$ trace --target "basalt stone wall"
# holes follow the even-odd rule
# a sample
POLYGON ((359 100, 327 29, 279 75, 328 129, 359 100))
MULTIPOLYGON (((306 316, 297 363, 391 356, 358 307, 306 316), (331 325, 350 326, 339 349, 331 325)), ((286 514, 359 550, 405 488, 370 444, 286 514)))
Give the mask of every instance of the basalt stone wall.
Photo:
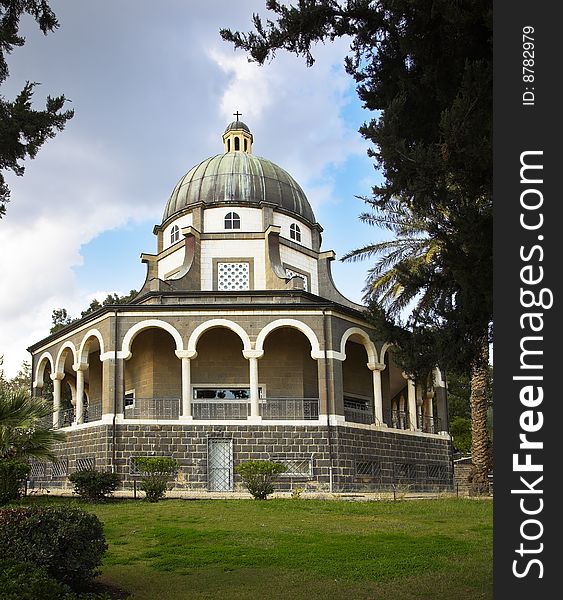
POLYGON ((58 460, 53 462, 33 462, 29 487, 33 489, 45 487, 64 489, 72 487, 67 478, 69 474, 77 470, 88 468, 94 468, 100 471, 106 471, 110 469, 111 461, 111 425, 104 424, 97 426, 84 428, 65 432, 66 438, 64 442, 56 444, 55 450, 58 460))
POLYGON ((335 487, 341 491, 352 490, 371 490, 400 489, 406 491, 444 491, 453 489, 453 476, 451 456, 451 442, 448 438, 440 436, 431 436, 394 430, 372 430, 347 427, 334 428, 335 462, 338 466, 334 483, 335 487))
MULTIPOLYGON (((328 489, 329 477, 329 461, 326 428, 315 426, 306 427, 290 426, 206 425, 164 425, 123 425, 119 427, 116 456, 117 470, 122 475, 125 489, 131 488, 135 477, 130 466, 132 457, 159 455, 169 456, 176 459, 180 466, 175 486, 177 489, 194 490, 207 490, 209 481, 208 460, 208 447, 210 439, 221 439, 232 440, 233 469, 241 462, 252 460, 268 460, 285 459, 309 464, 311 470, 309 476, 282 477, 276 488, 282 490, 288 490, 297 485, 311 489, 328 489)), ((242 489, 240 479, 235 474, 234 489, 242 489)))
MULTIPOLYGON (((329 491, 330 483, 330 454, 333 458, 332 491, 371 491, 395 489, 422 490, 450 490, 453 484, 450 441, 444 437, 345 427, 331 427, 330 445, 326 426, 237 425, 121 424, 116 427, 115 466, 122 479, 124 489, 132 490, 136 477, 133 458, 139 456, 168 456, 176 459, 180 466, 174 488, 180 490, 209 490, 208 448, 211 439, 232 440, 232 468, 247 460, 285 460, 295 474, 282 476, 275 488, 284 492, 298 486, 307 490, 329 491)), ((110 425, 67 432, 67 441, 58 446, 62 469, 50 464, 41 475, 36 469, 32 477, 35 484, 61 488, 70 486, 66 478, 69 473, 92 464, 99 470, 110 469, 112 454, 112 435, 110 425)), ((234 490, 242 489, 240 478, 234 474, 234 490)))

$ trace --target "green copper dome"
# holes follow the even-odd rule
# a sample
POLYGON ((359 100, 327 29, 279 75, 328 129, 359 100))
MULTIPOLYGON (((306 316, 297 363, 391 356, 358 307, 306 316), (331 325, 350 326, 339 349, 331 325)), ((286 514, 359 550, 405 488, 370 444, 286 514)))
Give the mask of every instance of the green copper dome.
POLYGON ((205 205, 246 204, 255 204, 259 206, 262 201, 276 205, 285 212, 293 213, 311 224, 316 222, 312 209, 302 189, 297 183, 285 170, 268 160, 248 153, 236 151, 217 155, 205 160, 191 169, 177 184, 172 193, 164 211, 163 222, 194 204, 201 202, 205 205))

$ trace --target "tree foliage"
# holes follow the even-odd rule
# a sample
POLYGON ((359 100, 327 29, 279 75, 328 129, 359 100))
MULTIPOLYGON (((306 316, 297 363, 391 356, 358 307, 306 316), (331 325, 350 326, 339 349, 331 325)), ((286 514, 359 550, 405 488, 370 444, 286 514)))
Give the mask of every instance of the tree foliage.
POLYGON ((74 318, 69 315, 66 308, 62 308, 54 309, 52 313, 52 326, 50 330, 50 334, 55 333, 65 327, 96 311, 105 306, 120 304, 129 304, 139 293, 135 290, 130 290, 129 294, 126 294, 121 296, 116 293, 108 294, 104 300, 100 303, 97 299, 93 299, 88 307, 83 311, 81 311, 81 316, 74 318))
MULTIPOLYGON (((6 204, 10 198, 10 192, 4 177, 4 172, 9 170, 20 176, 24 174, 25 169, 22 163, 26 158, 34 159, 43 143, 64 129, 66 123, 74 114, 73 110, 63 110, 67 100, 64 95, 55 97, 47 96, 45 110, 35 110, 32 106, 33 96, 37 83, 28 81, 13 101, 8 100, 0 92, 0 218, 5 214, 6 204)), ((7 79, 9 72, 6 55, 11 53, 15 47, 22 47, 26 39, 19 34, 20 20, 23 15, 31 15, 45 35, 59 27, 57 19, 46 0, 0 0, 0 85, 7 79)))

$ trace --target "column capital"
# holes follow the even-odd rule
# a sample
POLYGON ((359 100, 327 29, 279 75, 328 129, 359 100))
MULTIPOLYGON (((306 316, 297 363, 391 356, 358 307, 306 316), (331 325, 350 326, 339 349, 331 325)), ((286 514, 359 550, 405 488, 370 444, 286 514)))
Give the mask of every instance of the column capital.
POLYGON ((76 363, 72 365, 73 370, 77 372, 87 370, 89 366, 88 363, 80 362, 81 363, 76 363))
POLYGON ((193 350, 176 350, 175 353, 178 358, 183 359, 187 359, 191 360, 196 358, 198 355, 197 351, 193 350))
POLYGON ((262 358, 264 354, 264 350, 243 350, 243 354, 244 358, 249 359, 258 359, 262 358))
POLYGON ((386 367, 387 366, 383 363, 379 363, 375 362, 373 363, 369 362, 368 361, 367 366, 371 371, 383 371, 386 367))
POLYGON ((61 381, 64 379, 65 375, 64 373, 55 372, 50 374, 50 377, 52 381, 61 381))

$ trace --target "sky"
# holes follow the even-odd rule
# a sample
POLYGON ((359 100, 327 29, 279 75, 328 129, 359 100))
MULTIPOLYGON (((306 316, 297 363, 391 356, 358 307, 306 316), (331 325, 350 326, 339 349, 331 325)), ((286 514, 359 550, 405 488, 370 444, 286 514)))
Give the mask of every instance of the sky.
POLYGON ((35 89, 35 107, 41 109, 47 96, 65 95, 76 114, 63 131, 44 145, 35 159, 25 161, 24 177, 5 174, 12 193, 6 214, 0 221, 0 351, 5 375, 12 378, 29 355, 27 347, 49 335, 52 311, 64 306, 74 318, 96 298, 102 301, 108 293, 124 294, 143 285, 146 267, 140 262, 141 252, 156 253, 153 226, 161 222, 165 205, 177 181, 196 163, 223 151, 221 135, 237 110, 254 135, 253 154, 268 158, 289 172, 304 190, 323 229, 323 250, 334 250, 333 275, 338 289, 350 299, 360 303, 369 262, 342 263, 338 259, 351 250, 382 238, 382 234, 357 218, 367 207, 358 196, 368 196, 381 177, 367 153, 369 145, 357 131, 371 115, 361 107, 352 80, 342 68, 350 41, 343 39, 316 46, 313 52, 317 62, 309 69, 303 59, 280 51, 274 60, 261 67, 248 61, 247 55, 220 39, 219 28, 250 31, 253 12, 267 18, 265 0, 207 1, 164 0, 158 3, 146 0, 50 1, 61 27, 45 37, 30 17, 21 22, 26 44, 7 57, 10 74, 0 93, 12 100, 27 80, 41 83, 35 89))

